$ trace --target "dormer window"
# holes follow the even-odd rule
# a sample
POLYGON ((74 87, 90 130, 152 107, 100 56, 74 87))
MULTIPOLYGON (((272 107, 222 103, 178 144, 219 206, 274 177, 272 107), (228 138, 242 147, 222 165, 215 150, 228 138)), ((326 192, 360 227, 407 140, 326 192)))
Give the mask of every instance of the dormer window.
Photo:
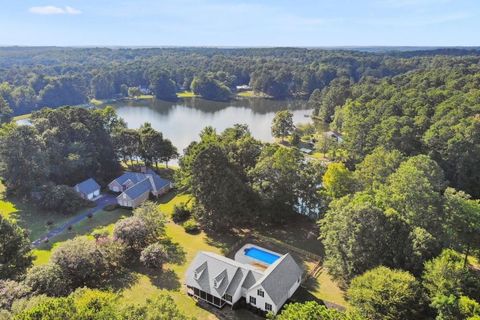
POLYGON ((257 291, 257 295, 261 297, 264 297, 264 291, 262 289, 258 289, 257 291))
POLYGON ((226 280, 225 280, 227 276, 227 272, 228 271, 224 270, 218 274, 213 280, 214 288, 218 289, 222 284, 224 281, 228 281, 226 280))
POLYGON ((194 276, 195 280, 199 280, 202 275, 204 271, 207 267, 206 262, 205 262, 197 268, 194 272, 194 276))
POLYGON ((222 282, 223 282, 223 278, 216 280, 214 280, 214 286, 215 288, 219 288, 220 287, 222 282))
POLYGON ((197 281, 201 276, 201 275, 203 272, 203 270, 199 270, 201 271, 195 271, 194 276, 197 281))

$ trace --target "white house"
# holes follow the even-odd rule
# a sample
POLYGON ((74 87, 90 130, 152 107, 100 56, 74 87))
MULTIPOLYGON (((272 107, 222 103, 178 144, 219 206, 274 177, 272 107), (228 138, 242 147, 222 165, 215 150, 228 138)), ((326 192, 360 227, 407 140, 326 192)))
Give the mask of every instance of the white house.
POLYGON ((99 196, 101 187, 100 186, 94 179, 90 178, 74 186, 74 190, 83 198, 88 200, 92 200, 99 196))
POLYGON ((295 261, 290 254, 281 255, 257 246, 248 244, 237 253, 234 260, 209 252, 199 252, 187 270, 186 283, 188 294, 220 308, 227 304, 233 307, 242 303, 265 312, 277 313, 283 305, 295 292, 300 285, 303 272, 301 268, 295 261), (253 250, 250 255, 249 250, 253 250))

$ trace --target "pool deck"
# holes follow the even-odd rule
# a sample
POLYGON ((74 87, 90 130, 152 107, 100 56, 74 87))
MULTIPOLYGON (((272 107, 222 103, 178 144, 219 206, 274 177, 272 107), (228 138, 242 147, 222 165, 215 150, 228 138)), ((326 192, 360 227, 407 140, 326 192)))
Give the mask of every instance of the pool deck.
POLYGON ((234 260, 241 263, 250 265, 255 268, 262 272, 269 267, 270 264, 267 263, 263 261, 253 258, 244 254, 246 249, 255 248, 269 253, 280 257, 283 255, 278 253, 253 244, 247 243, 239 249, 236 253, 234 257, 234 260))

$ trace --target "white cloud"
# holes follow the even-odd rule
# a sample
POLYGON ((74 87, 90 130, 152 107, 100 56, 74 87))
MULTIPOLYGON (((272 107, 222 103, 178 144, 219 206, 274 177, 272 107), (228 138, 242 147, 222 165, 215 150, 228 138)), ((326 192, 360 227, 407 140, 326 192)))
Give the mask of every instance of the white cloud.
POLYGON ((69 6, 62 7, 50 6, 37 6, 29 8, 29 12, 34 14, 45 15, 55 15, 64 14, 75 15, 83 13, 79 10, 69 6))

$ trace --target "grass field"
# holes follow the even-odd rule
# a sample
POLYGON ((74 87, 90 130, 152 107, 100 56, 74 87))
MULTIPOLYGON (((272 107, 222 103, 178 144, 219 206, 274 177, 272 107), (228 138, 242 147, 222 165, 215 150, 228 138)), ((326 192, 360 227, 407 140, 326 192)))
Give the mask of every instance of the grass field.
POLYGON ((51 229, 62 224, 72 218, 73 215, 66 215, 61 213, 49 212, 37 209, 32 204, 16 198, 6 198, 4 185, 0 183, 0 215, 14 220, 23 228, 29 231, 29 239, 32 241, 36 240, 51 229), (51 221, 52 225, 47 225, 46 221, 51 221))
POLYGON ((11 120, 16 121, 20 120, 29 119, 31 117, 31 113, 27 114, 26 114, 13 117, 13 119, 11 120))
POLYGON ((261 92, 258 92, 251 90, 247 91, 243 91, 236 94, 238 97, 253 98, 271 98, 270 96, 266 94, 261 92))
POLYGON ((131 215, 131 211, 124 209, 118 209, 111 211, 99 211, 91 218, 83 220, 72 226, 72 230, 68 230, 54 238, 51 242, 45 243, 33 250, 35 257, 35 264, 42 264, 47 263, 52 253, 53 249, 65 241, 75 237, 85 235, 90 236, 93 231, 103 229, 112 232, 115 222, 124 217, 127 217, 131 215))
POLYGON ((183 91, 178 93, 177 92, 177 97, 180 98, 191 98, 198 97, 198 95, 197 95, 191 91, 183 91))

